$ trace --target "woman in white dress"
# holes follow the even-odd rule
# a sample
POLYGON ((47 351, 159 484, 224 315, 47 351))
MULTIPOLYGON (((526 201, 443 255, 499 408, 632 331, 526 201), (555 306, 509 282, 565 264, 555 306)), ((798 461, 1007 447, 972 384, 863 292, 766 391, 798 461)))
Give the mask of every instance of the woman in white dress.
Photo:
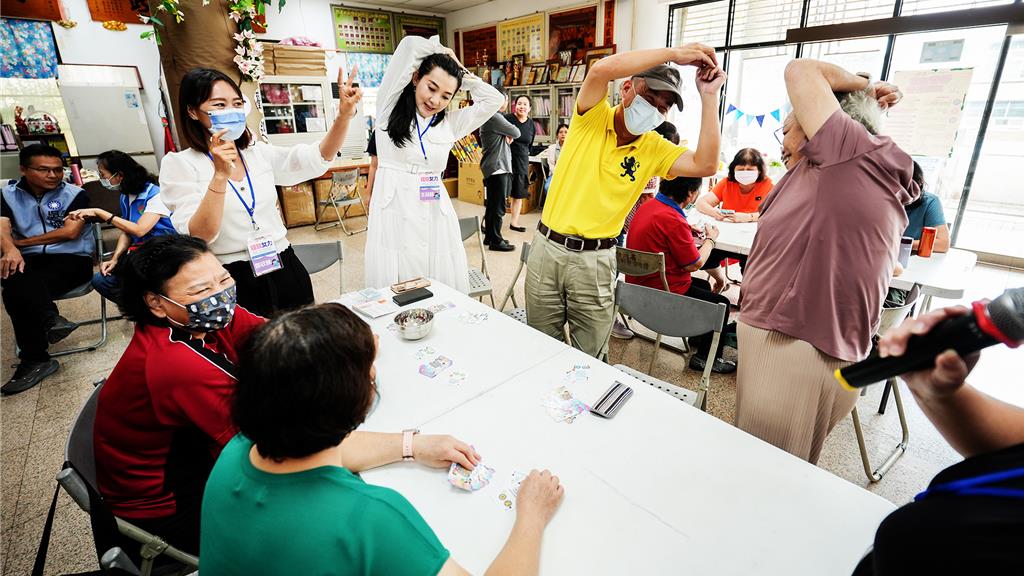
POLYGON ((503 98, 497 90, 463 68, 452 51, 441 45, 436 37, 429 39, 409 35, 400 42, 378 89, 376 136, 378 167, 373 188, 365 253, 365 279, 367 287, 382 287, 420 276, 433 278, 465 293, 469 292, 468 267, 457 217, 440 178, 453 143, 479 127, 499 109, 503 98), (463 87, 470 91, 474 105, 446 113, 445 109, 456 92, 463 87))

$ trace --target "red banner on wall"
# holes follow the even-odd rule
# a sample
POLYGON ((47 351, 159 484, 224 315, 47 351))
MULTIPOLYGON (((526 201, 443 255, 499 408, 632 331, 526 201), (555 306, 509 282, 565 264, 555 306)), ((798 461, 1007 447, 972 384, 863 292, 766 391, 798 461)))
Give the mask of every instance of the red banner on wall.
POLYGON ((92 20, 101 22, 112 21, 118 21, 126 23, 141 23, 139 16, 150 16, 148 0, 87 0, 92 20))

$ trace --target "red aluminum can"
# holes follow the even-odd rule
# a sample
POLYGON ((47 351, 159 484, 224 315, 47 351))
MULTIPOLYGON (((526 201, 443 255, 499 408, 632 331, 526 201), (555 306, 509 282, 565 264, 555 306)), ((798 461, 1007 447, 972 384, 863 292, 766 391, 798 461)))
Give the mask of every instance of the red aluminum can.
POLYGON ((923 227, 918 252, 918 256, 926 258, 931 256, 936 233, 936 227, 923 227))

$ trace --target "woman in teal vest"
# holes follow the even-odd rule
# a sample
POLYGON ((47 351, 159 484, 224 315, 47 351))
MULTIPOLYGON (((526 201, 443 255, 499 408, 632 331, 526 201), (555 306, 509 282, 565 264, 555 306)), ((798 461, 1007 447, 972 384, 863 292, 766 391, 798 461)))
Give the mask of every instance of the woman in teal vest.
POLYGON ((111 259, 101 263, 99 272, 94 275, 92 281, 93 288, 103 296, 116 303, 119 297, 121 280, 113 273, 122 256, 144 241, 152 237, 176 233, 169 217, 170 211, 161 200, 157 177, 149 172, 126 153, 116 150, 109 150, 98 156, 97 163, 101 183, 106 189, 120 192, 120 217, 100 208, 86 208, 69 213, 68 219, 89 219, 101 221, 122 231, 111 259))

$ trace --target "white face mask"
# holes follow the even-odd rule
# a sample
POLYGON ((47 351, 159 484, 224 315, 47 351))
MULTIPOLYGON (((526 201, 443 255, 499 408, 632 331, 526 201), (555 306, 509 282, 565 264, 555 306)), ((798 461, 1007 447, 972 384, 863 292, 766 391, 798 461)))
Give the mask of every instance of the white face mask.
POLYGON ((749 185, 757 181, 759 174, 758 170, 738 170, 734 172, 735 180, 742 185, 749 185))
POLYGON ((100 178, 100 182, 103 187, 109 190, 115 191, 119 191, 121 188, 121 183, 116 184, 112 184, 110 179, 100 178))
POLYGON ((624 109, 624 119, 627 131, 636 136, 640 136, 647 132, 653 130, 664 122, 664 117, 659 110, 644 98, 637 94, 629 106, 624 109))

